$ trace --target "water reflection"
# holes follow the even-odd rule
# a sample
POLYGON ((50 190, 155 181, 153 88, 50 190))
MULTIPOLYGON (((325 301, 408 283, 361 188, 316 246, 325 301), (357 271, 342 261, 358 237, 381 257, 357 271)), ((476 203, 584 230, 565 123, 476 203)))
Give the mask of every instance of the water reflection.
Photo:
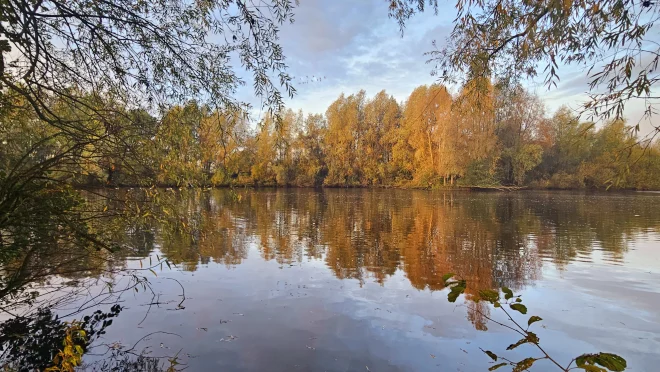
MULTIPOLYGON (((489 306, 469 300, 481 289, 504 285, 521 291, 535 313, 547 321, 548 329, 539 330, 539 335, 552 354, 570 360, 575 352, 616 351, 641 370, 660 362, 655 354, 659 342, 657 272, 660 265, 654 243, 660 224, 660 199, 648 194, 588 194, 541 192, 507 193, 451 193, 404 190, 341 190, 267 189, 166 192, 160 202, 168 208, 171 218, 161 224, 134 224, 116 233, 138 258, 146 254, 166 256, 177 268, 161 271, 151 280, 161 303, 179 303, 180 288, 168 277, 182 281, 186 294, 185 309, 153 308, 146 319, 140 302, 130 304, 109 335, 130 345, 151 331, 166 331, 180 335, 153 339, 150 349, 157 354, 182 349, 189 354, 190 370, 256 371, 261 370, 364 370, 395 371, 440 370, 484 370, 489 367, 478 347, 502 350, 515 341, 500 327, 486 322, 489 306), (467 294, 454 304, 448 303, 442 287, 442 274, 454 272, 468 280, 467 294)), ((527 356, 524 350, 510 357, 519 360, 527 356)))
MULTIPOLYGON (((457 273, 469 281, 468 295, 481 289, 502 286, 518 289, 540 278, 543 262, 551 263, 561 269, 574 260, 589 261, 594 250, 603 251, 604 259, 614 263, 620 262, 634 237, 656 231, 660 225, 660 212, 655 208, 653 196, 642 196, 537 192, 515 193, 459 193, 395 190, 240 190, 237 195, 225 189, 185 194, 178 201, 177 207, 187 229, 160 228, 156 242, 169 259, 190 272, 211 261, 227 265, 238 265, 247 258, 249 242, 257 244, 263 260, 274 260, 283 266, 311 259, 323 260, 337 278, 384 283, 399 269, 416 289, 442 290, 442 275, 449 272, 457 273)), ((475 324, 481 323, 474 315, 475 324)))

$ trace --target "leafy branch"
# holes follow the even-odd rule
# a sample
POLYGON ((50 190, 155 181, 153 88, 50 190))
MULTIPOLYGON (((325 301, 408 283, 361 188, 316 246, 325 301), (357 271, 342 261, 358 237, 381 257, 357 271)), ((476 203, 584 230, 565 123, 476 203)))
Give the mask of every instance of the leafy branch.
MULTIPOLYGON (((527 344, 534 345, 543 355, 539 357, 528 357, 517 362, 511 360, 505 357, 500 356, 489 350, 480 349, 495 362, 504 361, 489 367, 490 372, 506 366, 513 366, 513 372, 518 372, 527 370, 533 366, 535 362, 542 360, 548 360, 561 371, 568 371, 574 369, 580 369, 591 372, 624 371, 627 366, 626 360, 615 354, 602 352, 593 354, 583 354, 574 358, 565 367, 546 352, 540 344, 540 340, 536 333, 529 331, 533 324, 542 321, 541 317, 534 315, 530 316, 526 326, 521 324, 511 316, 513 310, 525 316, 528 311, 520 295, 514 294, 512 290, 502 286, 499 290, 491 289, 481 290, 476 297, 476 301, 487 301, 505 314, 510 324, 506 324, 495 320, 488 315, 477 310, 484 318, 503 327, 519 334, 523 338, 508 346, 506 350, 513 350, 522 345, 527 344)), ((456 279, 452 272, 443 276, 444 285, 449 288, 448 301, 453 303, 465 290, 468 283, 464 280, 456 279)))

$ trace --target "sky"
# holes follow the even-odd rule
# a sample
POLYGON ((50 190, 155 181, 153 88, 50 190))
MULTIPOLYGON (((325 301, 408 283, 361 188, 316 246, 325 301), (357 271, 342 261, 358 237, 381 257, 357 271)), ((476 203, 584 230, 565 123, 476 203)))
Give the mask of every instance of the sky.
MULTIPOLYGON (((432 65, 426 63, 428 57, 423 54, 433 49, 433 39, 441 47, 452 28, 452 23, 456 12, 452 1, 439 1, 438 15, 429 10, 410 19, 402 36, 396 21, 388 17, 388 2, 383 0, 301 0, 295 11, 295 23, 282 26, 280 36, 289 74, 294 77, 294 85, 297 90, 296 96, 286 101, 287 107, 307 113, 325 113, 326 109, 341 93, 352 94, 364 89, 370 97, 383 90, 392 95, 400 102, 404 102, 415 87, 436 82, 436 78, 431 75, 432 65)), ((585 69, 571 66, 560 66, 559 73, 561 80, 557 87, 549 91, 542 83, 542 76, 536 81, 525 81, 524 85, 539 96, 544 102, 549 115, 562 105, 577 109, 587 99, 588 81, 585 69)), ((641 121, 644 108, 638 101, 626 106, 625 115, 631 125, 640 122, 640 134, 650 133, 653 123, 660 124, 657 117, 641 121)), ((260 107, 260 102, 245 91, 240 93, 255 107, 260 107)))

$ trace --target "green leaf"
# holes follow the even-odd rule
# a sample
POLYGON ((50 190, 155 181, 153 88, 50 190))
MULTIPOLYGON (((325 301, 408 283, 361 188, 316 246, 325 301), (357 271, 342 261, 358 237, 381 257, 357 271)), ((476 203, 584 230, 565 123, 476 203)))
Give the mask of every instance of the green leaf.
POLYGON ((495 365, 491 367, 487 370, 492 371, 499 369, 499 368, 507 365, 507 363, 502 363, 495 365))
POLYGON ((543 319, 537 316, 531 316, 528 321, 528 326, 532 326, 530 325, 534 323, 535 322, 540 321, 543 319))
POLYGON ((513 296, 513 292, 507 287, 502 287, 502 292, 506 293, 505 294, 505 299, 511 299, 513 296))
POLYGON ((455 302, 458 297, 465 291, 465 287, 460 285, 459 285, 452 287, 450 292, 448 295, 448 301, 453 303, 454 302, 455 302))
POLYGON ((525 332, 527 333, 527 337, 526 338, 528 342, 538 344, 540 340, 539 339, 537 335, 533 332, 525 332))
POLYGON ((452 273, 448 273, 442 276, 443 283, 444 281, 445 283, 456 274, 452 273))
POLYGON ((498 357, 498 356, 491 351, 487 350, 486 350, 483 352, 489 356, 489 357, 495 361, 497 361, 498 357))
POLYGON ((501 307, 501 304, 499 302, 495 302, 494 305, 495 308, 497 308, 501 307))
POLYGON ((526 337, 520 340, 515 343, 508 346, 506 350, 512 350, 523 344, 527 343, 531 343, 538 344, 539 340, 538 336, 535 333, 531 332, 527 332, 527 333, 526 337))
POLYGON ((617 372, 624 371, 627 366, 627 363, 625 359, 617 355, 609 353, 600 353, 596 354, 584 354, 575 359, 578 367, 588 371, 606 371, 594 365, 597 364, 608 369, 606 370, 617 372))
POLYGON ((523 338, 515 343, 508 346, 507 349, 508 350, 512 350, 523 344, 528 343, 528 342, 527 338, 523 338))
POLYGON ((592 354, 582 354, 575 359, 576 365, 579 367, 586 365, 587 361, 594 355, 592 354))
POLYGON ((531 358, 526 358, 516 364, 517 365, 513 368, 513 372, 521 372, 526 370, 530 368, 536 360, 537 359, 531 358))
POLYGON ((523 304, 517 303, 515 303, 510 305, 511 309, 515 310, 523 314, 526 314, 527 312, 527 308, 523 304))
POLYGON ((496 291, 491 289, 487 289, 485 290, 481 290, 479 293, 480 298, 491 303, 496 303, 499 299, 499 293, 496 291))
POLYGON ((609 353, 599 353, 596 358, 595 362, 611 371, 619 372, 620 371, 624 371, 627 366, 627 363, 625 359, 617 355, 609 353))
POLYGON ((522 302, 522 299, 518 297, 518 299, 517 297, 515 301, 519 303, 522 302))

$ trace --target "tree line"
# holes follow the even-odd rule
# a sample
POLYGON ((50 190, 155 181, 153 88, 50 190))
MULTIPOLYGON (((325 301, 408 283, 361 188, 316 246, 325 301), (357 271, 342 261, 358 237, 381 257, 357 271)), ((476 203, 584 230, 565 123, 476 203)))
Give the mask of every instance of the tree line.
MULTIPOLYGON (((2 114, 7 129, 1 150, 6 170, 28 152, 31 158, 23 161, 41 165, 56 155, 67 154, 73 161, 62 163, 50 176, 76 185, 147 186, 293 186, 380 187, 523 186, 566 189, 593 188, 660 189, 660 147, 657 141, 639 140, 634 130, 621 120, 611 120, 598 125, 580 120, 577 114, 564 106, 549 117, 540 98, 519 86, 502 87, 484 80, 471 82, 454 94, 440 84, 418 86, 403 103, 383 91, 369 98, 364 90, 350 95, 342 94, 321 114, 306 114, 287 109, 278 114, 266 113, 255 127, 240 109, 222 111, 193 101, 164 110, 159 117, 140 109, 129 109, 106 97, 86 96, 83 106, 114 113, 112 122, 98 121, 95 126, 89 125, 87 133, 94 141, 77 140, 70 152, 64 150, 70 144, 49 133, 50 126, 28 110, 7 109, 2 114), (30 152, 37 143, 39 151, 30 152)), ((49 109, 73 122, 81 109, 70 110, 71 102, 54 101, 49 109)))

